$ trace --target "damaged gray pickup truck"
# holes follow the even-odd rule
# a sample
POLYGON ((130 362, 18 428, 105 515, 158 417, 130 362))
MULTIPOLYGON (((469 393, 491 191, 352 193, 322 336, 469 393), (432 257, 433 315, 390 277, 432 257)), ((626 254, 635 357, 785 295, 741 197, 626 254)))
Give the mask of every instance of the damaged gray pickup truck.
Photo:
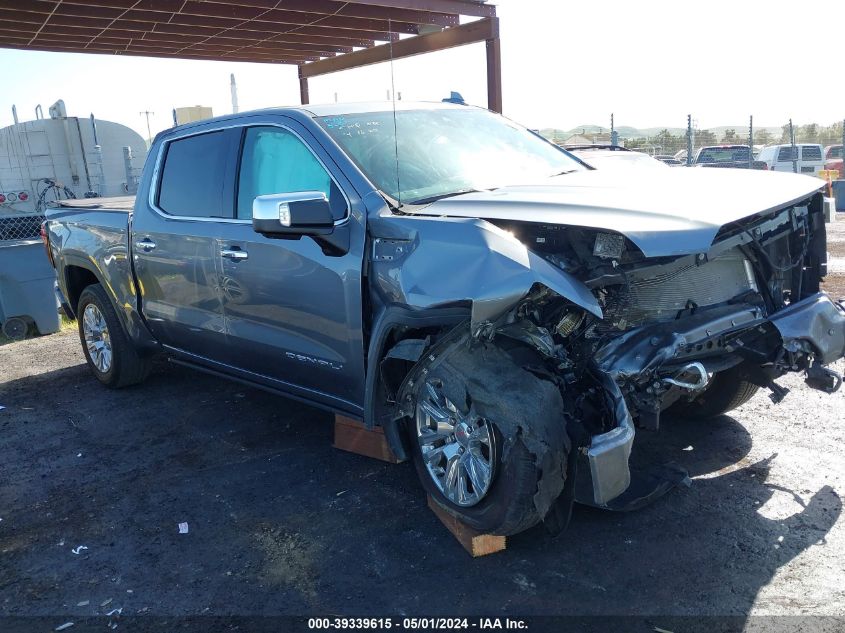
POLYGON ((278 109, 245 113, 173 128, 158 135, 151 148, 136 199, 75 201, 49 211, 44 233, 68 313, 77 317, 84 352, 94 375, 108 387, 121 387, 144 380, 157 353, 182 364, 300 399, 381 426, 397 456, 413 459, 425 489, 452 514, 479 530, 512 535, 544 520, 552 531, 565 525, 573 501, 611 509, 629 509, 647 497, 628 466, 636 432, 656 432, 664 416, 707 418, 735 409, 762 387, 778 402, 787 392, 775 382, 787 371, 803 371, 810 387, 833 393, 842 379, 824 366, 845 355, 845 308, 819 290, 827 266, 820 180, 791 174, 733 170, 655 170, 605 174, 497 114, 457 104, 401 104, 278 109))

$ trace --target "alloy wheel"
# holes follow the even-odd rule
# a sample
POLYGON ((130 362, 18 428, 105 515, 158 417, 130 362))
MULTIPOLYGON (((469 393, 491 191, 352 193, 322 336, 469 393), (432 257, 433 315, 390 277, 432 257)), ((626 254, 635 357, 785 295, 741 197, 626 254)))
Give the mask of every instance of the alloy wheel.
POLYGON ((91 303, 86 306, 83 313, 82 328, 86 346, 90 359, 99 372, 105 374, 110 370, 113 357, 109 331, 105 320, 100 310, 95 304, 91 303))
POLYGON ((478 504, 489 491, 495 472, 495 437, 491 424, 476 413, 470 404, 468 412, 461 411, 442 391, 442 386, 437 380, 428 380, 424 385, 416 407, 416 433, 424 464, 432 480, 447 499, 459 506, 468 507, 478 504))

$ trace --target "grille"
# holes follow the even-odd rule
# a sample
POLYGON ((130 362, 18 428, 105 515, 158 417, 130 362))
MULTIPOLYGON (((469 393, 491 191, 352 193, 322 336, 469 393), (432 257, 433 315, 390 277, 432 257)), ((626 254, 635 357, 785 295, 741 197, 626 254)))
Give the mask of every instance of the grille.
POLYGON ((630 273, 628 285, 618 287, 606 297, 605 308, 606 317, 617 329, 625 329, 651 322, 672 320, 692 302, 700 308, 723 303, 747 291, 757 289, 750 264, 740 253, 732 252, 701 265, 685 265, 671 264, 643 269, 630 273))
POLYGON ((4 216, 0 215, 0 241, 21 240, 25 240, 39 238, 40 234, 40 226, 45 220, 45 215, 29 214, 28 215, 12 216, 4 216))

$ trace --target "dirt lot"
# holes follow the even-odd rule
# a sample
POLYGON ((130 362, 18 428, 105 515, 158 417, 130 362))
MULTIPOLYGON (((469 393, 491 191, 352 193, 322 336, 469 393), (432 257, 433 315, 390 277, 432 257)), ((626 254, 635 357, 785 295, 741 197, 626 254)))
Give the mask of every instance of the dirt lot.
MULTIPOLYGON (((639 431, 636 450, 686 466, 692 478, 691 487, 677 489, 641 512, 618 514, 577 507, 569 531, 554 539, 539 527, 509 540, 506 552, 472 561, 427 508, 410 464, 393 466, 332 449, 332 416, 300 404, 162 362, 145 385, 117 392, 102 389, 88 373, 74 331, 0 346, 0 528, 0 616, 51 616, 50 625, 121 608, 126 615, 426 614, 713 615, 845 615, 845 526, 841 495, 845 485, 845 390, 831 397, 807 389, 797 375, 781 381, 793 391, 779 407, 761 393, 735 413, 706 423, 667 421, 658 435, 639 431), (179 534, 178 523, 189 525, 188 534, 179 534)), ((845 262, 845 221, 831 229, 831 253, 845 262)), ((836 272, 827 288, 845 296, 845 269, 836 272)))

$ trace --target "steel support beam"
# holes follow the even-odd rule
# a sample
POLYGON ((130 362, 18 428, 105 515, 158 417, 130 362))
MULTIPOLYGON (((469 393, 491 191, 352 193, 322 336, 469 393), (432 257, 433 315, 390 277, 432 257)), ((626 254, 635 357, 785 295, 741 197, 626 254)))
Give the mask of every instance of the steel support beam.
MULTIPOLYGON (((498 17, 491 17, 433 33, 410 38, 357 51, 333 58, 320 60, 300 66, 301 77, 313 77, 388 61, 451 48, 467 44, 499 39, 498 17)), ((498 44, 494 47, 498 50, 498 44)))
POLYGON ((308 78, 305 76, 303 76, 303 65, 299 65, 298 69, 300 92, 300 99, 301 105, 305 105, 309 104, 309 99, 308 78))
POLYGON ((459 14, 480 17, 493 17, 496 13, 495 5, 486 4, 473 0, 346 0, 355 4, 366 4, 392 8, 396 8, 459 14))
POLYGON ((40 50, 50 52, 57 52, 105 54, 116 56, 127 56, 150 57, 169 59, 188 59, 206 61, 233 61, 253 63, 282 64, 296 65, 301 63, 303 59, 287 59, 283 57, 273 58, 261 58, 231 55, 224 57, 217 55, 204 55, 188 52, 182 52, 177 54, 158 52, 131 50, 116 51, 109 47, 102 47, 90 46, 83 51, 74 47, 48 46, 40 46, 36 48, 28 45, 0 44, 0 48, 7 48, 25 50, 40 50))
POLYGON ((486 40, 487 89, 488 93, 488 109, 502 114, 502 96, 501 51, 500 41, 499 36, 486 40))

